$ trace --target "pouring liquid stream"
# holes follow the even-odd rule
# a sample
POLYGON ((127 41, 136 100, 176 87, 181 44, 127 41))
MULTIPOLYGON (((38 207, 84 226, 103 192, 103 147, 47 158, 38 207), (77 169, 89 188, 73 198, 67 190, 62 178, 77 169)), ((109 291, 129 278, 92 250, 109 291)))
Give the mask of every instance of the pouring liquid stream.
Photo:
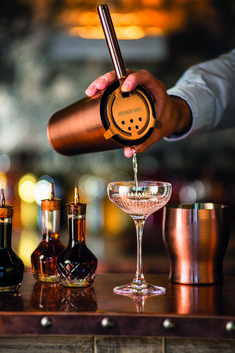
POLYGON ((132 157, 133 167, 134 175, 134 179, 136 190, 136 197, 138 193, 138 184, 137 169, 138 165, 137 167, 137 158, 135 148, 134 146, 132 149, 132 157))

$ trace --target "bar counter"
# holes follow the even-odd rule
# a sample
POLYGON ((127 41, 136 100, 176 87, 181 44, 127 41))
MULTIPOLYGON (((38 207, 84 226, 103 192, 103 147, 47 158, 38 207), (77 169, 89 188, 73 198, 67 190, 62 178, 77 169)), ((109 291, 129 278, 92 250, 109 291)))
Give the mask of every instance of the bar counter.
POLYGON ((156 274, 146 275, 146 280, 151 283, 165 287, 167 291, 164 295, 149 297, 144 300, 113 294, 113 287, 130 282, 133 278, 133 274, 98 274, 93 287, 84 290, 78 289, 65 288, 58 284, 51 284, 36 282, 31 273, 25 273, 19 293, 0 293, 0 349, 4 342, 5 352, 12 344, 11 336, 18 337, 22 342, 26 342, 29 336, 35 338, 37 343, 39 337, 41 342, 50 336, 58 343, 64 337, 71 337, 78 341, 80 336, 84 344, 84 339, 104 337, 111 339, 128 337, 134 340, 144 338, 153 339, 162 346, 162 339, 175 338, 198 342, 198 339, 213 342, 222 341, 232 352, 235 347, 235 276, 225 276, 223 284, 219 285, 209 285, 197 286, 174 284, 170 283, 167 274, 162 275, 156 274))

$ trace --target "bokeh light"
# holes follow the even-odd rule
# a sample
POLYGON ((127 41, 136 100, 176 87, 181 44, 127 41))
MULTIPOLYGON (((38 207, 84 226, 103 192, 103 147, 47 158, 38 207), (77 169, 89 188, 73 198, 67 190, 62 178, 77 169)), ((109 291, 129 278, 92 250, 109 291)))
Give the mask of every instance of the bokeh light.
POLYGON ((0 156, 0 172, 5 173, 7 173, 10 168, 10 159, 8 155, 4 154, 3 154, 1 155, 0 156))
POLYGON ((30 174, 25 174, 19 181, 18 188, 18 192, 21 199, 26 202, 30 203, 34 202, 34 193, 36 182, 37 181, 35 176, 34 175, 29 173, 30 174))
POLYGON ((90 198, 95 198, 104 196, 105 188, 103 179, 94 175, 85 175, 81 177, 79 181, 79 184, 81 188, 90 198))
POLYGON ((35 200, 38 205, 41 205, 41 200, 46 199, 48 199, 50 192, 50 183, 54 182, 52 178, 48 176, 45 176, 41 178, 40 179, 36 184, 35 188, 34 195, 35 200))

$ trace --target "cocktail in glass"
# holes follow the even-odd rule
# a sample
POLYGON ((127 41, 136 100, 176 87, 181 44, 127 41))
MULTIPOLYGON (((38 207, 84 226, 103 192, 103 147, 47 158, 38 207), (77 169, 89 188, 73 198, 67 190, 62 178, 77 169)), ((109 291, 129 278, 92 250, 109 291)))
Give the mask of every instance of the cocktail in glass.
POLYGON ((109 183, 107 189, 108 196, 112 203, 125 212, 133 219, 136 227, 137 241, 137 268, 135 276, 131 283, 114 288, 114 293, 123 295, 132 296, 140 295, 149 296, 157 295, 165 293, 165 288, 150 284, 147 283, 144 277, 142 265, 142 244, 143 228, 146 220, 151 214, 160 209, 168 202, 171 196, 172 188, 170 183, 154 181, 139 181, 137 184, 134 180, 129 182, 117 182, 109 183))

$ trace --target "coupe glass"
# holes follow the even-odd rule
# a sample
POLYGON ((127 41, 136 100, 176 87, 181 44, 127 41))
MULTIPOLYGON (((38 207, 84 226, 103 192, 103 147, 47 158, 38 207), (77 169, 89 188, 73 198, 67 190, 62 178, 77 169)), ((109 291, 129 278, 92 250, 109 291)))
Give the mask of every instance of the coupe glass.
POLYGON ((114 288, 114 293, 123 295, 132 296, 140 295, 149 296, 157 295, 165 293, 165 288, 149 284, 145 280, 142 267, 142 239, 144 223, 150 215, 164 206, 169 201, 172 190, 171 184, 166 182, 150 181, 140 181, 137 183, 133 181, 128 182, 117 182, 109 183, 107 189, 108 196, 112 203, 131 216, 135 223, 137 236, 137 268, 135 276, 131 283, 114 288))

